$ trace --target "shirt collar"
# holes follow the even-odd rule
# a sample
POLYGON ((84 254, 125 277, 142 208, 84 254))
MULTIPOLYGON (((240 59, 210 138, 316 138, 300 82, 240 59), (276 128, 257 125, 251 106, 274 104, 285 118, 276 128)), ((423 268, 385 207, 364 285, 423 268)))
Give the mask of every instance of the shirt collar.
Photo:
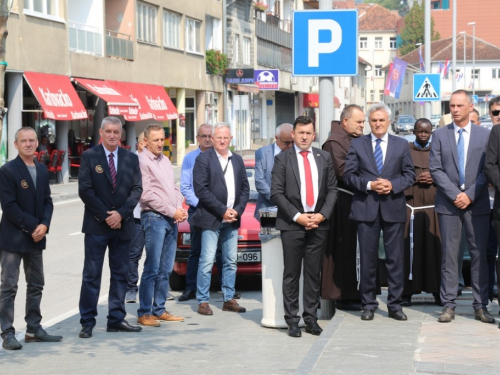
POLYGON ((458 127, 453 121, 454 131, 458 133, 458 132, 460 129, 464 129, 466 133, 470 134, 471 132, 471 125, 472 127, 470 120, 467 125, 464 127, 462 128, 458 127))
MULTIPOLYGON (((388 132, 386 132, 383 137, 380 138, 383 142, 388 142, 388 132)), ((373 133, 369 133, 371 134, 371 138, 372 142, 374 142, 378 139, 373 133)))
MULTIPOLYGON (((222 159, 226 160, 225 158, 214 149, 215 152, 218 158, 218 159, 222 159)), ((232 153, 231 150, 228 150, 228 157, 232 157, 232 153)))
POLYGON ((162 154, 164 153, 159 153, 161 154, 157 156, 154 154, 149 150, 148 150, 145 146, 142 152, 150 159, 153 160, 161 161, 164 155, 162 154))
MULTIPOLYGON (((298 154, 304 150, 301 150, 294 142, 294 146, 296 154, 298 154)), ((306 151, 311 152, 312 150, 312 146, 310 146, 309 149, 305 150, 306 151)))
POLYGON ((423 149, 428 147, 430 146, 430 142, 429 142, 423 147, 417 143, 416 139, 413 143, 416 147, 423 149))
POLYGON ((113 151, 108 150, 104 145, 103 143, 102 147, 103 146, 105 153, 106 157, 109 158, 109 154, 113 154, 115 158, 116 157, 118 156, 118 147, 113 151))

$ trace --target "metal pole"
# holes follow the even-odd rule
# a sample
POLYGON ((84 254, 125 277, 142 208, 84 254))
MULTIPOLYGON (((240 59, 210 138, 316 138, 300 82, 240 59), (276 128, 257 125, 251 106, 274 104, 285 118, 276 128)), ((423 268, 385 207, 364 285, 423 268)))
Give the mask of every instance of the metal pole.
MULTIPOLYGON (((427 74, 431 73, 431 7, 430 0, 425 0, 425 44, 425 73, 427 74)), ((430 120, 432 113, 432 102, 426 101, 424 107, 424 117, 430 120)))
POLYGON ((452 91, 453 93, 456 89, 456 34, 457 14, 457 0, 453 1, 453 11, 452 32, 452 70, 453 74, 452 81, 452 91))
POLYGON ((467 24, 473 26, 473 62, 471 78, 472 82, 473 95, 475 95, 475 76, 476 78, 475 71, 475 27, 476 23, 475 22, 471 22, 467 24))
MULTIPOLYGON (((319 146, 321 147, 328 137, 328 134, 331 128, 331 123, 334 119, 335 110, 334 109, 334 81, 333 77, 319 77, 319 138, 319 146)), ((319 10, 332 10, 332 0, 319 0, 319 10)))
MULTIPOLYGON (((223 36, 222 40, 223 44, 223 53, 227 55, 227 29, 226 4, 226 0, 222 0, 222 24, 223 36)), ((223 122, 229 123, 228 114, 228 92, 226 83, 224 81, 224 75, 223 77, 223 122)), ((220 121, 217 118, 216 123, 220 121)))
POLYGON ((463 59, 463 63, 464 67, 463 66, 464 84, 464 89, 466 89, 466 31, 463 31, 459 33, 462 34, 463 34, 464 41, 463 42, 463 55, 464 55, 463 59))

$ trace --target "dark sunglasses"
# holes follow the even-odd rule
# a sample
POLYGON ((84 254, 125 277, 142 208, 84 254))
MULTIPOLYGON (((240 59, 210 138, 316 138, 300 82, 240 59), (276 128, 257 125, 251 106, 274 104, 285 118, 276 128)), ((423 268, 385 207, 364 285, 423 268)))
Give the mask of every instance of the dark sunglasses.
POLYGON ((493 116, 498 116, 500 114, 500 110, 492 110, 491 112, 493 116))
POLYGON ((294 143, 294 141, 284 141, 280 138, 278 137, 279 140, 286 146, 290 145, 294 143))
POLYGON ((207 138, 207 139, 211 137, 211 135, 203 134, 205 135, 197 135, 197 137, 206 138, 207 138))

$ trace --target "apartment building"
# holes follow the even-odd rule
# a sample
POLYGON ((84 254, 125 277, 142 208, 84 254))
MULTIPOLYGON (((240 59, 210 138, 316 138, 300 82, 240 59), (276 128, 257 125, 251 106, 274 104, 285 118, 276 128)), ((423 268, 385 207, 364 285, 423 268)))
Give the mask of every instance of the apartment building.
MULTIPOLYGON (((201 0, 193 1, 171 0, 13 0, 12 10, 8 21, 6 89, 5 93, 8 110, 8 158, 12 159, 17 154, 13 145, 15 131, 22 126, 32 126, 39 132, 42 127, 48 130, 57 149, 68 149, 68 138, 83 143, 98 141, 98 128, 103 117, 112 114, 122 117, 125 133, 123 143, 134 149, 136 135, 150 122, 162 123, 169 138, 164 148, 174 162, 181 162, 187 147, 194 147, 196 127, 205 122, 214 123, 223 119, 222 95, 223 89, 222 77, 207 74, 205 57, 207 49, 222 50, 222 0, 201 0)), ((63 165, 65 181, 69 174, 66 161, 63 165)))

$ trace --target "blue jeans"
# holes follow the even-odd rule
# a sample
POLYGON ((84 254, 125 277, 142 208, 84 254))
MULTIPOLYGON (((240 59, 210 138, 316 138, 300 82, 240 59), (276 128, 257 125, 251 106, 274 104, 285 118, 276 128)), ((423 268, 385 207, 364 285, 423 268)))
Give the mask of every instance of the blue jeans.
POLYGON ((128 281, 127 291, 137 292, 138 288, 137 285, 139 276, 138 273, 138 267, 140 259, 141 259, 144 246, 144 233, 140 219, 134 219, 135 223, 134 230, 134 235, 132 239, 129 256, 129 260, 128 281))
POLYGON ((222 223, 218 229, 214 230, 206 229, 202 229, 202 240, 201 238, 202 247, 198 270, 197 283, 197 297, 198 303, 209 302, 209 291, 211 278, 211 274, 218 243, 220 243, 222 254, 222 290, 225 303, 226 302, 233 299, 237 265, 237 254, 238 230, 232 228, 231 224, 227 223, 222 223))
POLYGON ((178 228, 173 219, 154 212, 143 212, 141 215, 141 222, 144 230, 145 240, 146 258, 139 288, 139 298, 140 306, 138 310, 138 318, 148 313, 159 317, 165 310, 165 304, 169 288, 169 278, 173 268, 176 250, 176 244, 178 228))

